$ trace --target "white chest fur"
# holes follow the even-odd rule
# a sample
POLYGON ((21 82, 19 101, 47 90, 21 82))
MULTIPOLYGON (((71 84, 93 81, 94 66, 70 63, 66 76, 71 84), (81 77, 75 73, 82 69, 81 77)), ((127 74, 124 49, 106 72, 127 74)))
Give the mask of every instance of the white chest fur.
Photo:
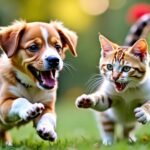
POLYGON ((17 86, 10 86, 9 89, 11 93, 18 97, 26 98, 28 100, 32 103, 37 102, 45 102, 49 101, 55 97, 56 95, 57 94, 53 91, 50 91, 42 90, 36 87, 31 87, 27 88, 20 84, 15 85, 17 86))

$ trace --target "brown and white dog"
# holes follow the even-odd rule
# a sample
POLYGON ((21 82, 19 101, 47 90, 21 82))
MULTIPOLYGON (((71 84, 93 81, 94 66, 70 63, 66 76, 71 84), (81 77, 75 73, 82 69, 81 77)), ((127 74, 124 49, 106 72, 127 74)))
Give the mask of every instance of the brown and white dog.
POLYGON ((17 21, 11 25, 7 27, 2 27, 0 31, 0 45, 4 52, 0 58, 0 139, 4 142, 10 145, 11 139, 7 132, 10 129, 15 126, 19 126, 32 120, 39 136, 45 140, 55 141, 57 137, 55 130, 56 122, 55 105, 57 86, 57 80, 59 72, 63 69, 63 61, 65 57, 65 52, 68 48, 75 57, 77 55, 75 50, 77 41, 77 36, 74 32, 69 30, 63 26, 60 22, 53 21, 49 23, 37 22, 26 23, 25 21, 17 21))

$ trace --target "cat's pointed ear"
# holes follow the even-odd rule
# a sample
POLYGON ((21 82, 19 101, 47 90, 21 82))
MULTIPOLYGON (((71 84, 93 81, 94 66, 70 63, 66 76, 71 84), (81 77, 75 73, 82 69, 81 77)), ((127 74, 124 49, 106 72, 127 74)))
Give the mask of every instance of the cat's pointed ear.
POLYGON ((138 57, 142 62, 147 56, 148 52, 148 47, 147 43, 145 39, 139 39, 132 47, 130 51, 130 54, 131 52, 134 56, 138 57))
POLYGON ((99 34, 99 39, 101 47, 101 55, 104 57, 108 56, 106 55, 109 54, 112 50, 113 52, 113 48, 115 44, 114 44, 105 37, 103 35, 99 34))

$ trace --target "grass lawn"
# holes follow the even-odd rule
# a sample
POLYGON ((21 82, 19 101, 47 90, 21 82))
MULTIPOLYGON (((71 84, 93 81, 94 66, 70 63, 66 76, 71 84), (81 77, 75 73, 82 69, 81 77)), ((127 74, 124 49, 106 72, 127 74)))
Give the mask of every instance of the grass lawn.
POLYGON ((124 140, 120 140, 115 143, 114 145, 107 147, 103 146, 100 141, 98 131, 97 129, 95 120, 91 111, 85 110, 80 110, 76 108, 75 109, 74 102, 64 101, 62 101, 57 103, 57 111, 58 117, 57 128, 58 138, 57 142, 53 143, 41 140, 36 133, 31 123, 18 129, 14 128, 11 132, 13 137, 14 144, 10 147, 0 146, 0 150, 100 150, 136 150, 149 150, 150 148, 150 126, 146 125, 139 129, 137 133, 138 140, 136 144, 128 144, 128 142, 124 140))

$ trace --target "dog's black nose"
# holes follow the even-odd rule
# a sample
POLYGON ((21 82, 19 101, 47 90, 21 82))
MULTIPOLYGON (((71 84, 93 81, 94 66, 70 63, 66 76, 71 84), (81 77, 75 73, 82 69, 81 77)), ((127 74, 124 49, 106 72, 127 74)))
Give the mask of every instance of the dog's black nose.
POLYGON ((50 67, 54 68, 58 67, 59 63, 59 59, 56 57, 50 56, 46 58, 46 60, 48 63, 50 67))

